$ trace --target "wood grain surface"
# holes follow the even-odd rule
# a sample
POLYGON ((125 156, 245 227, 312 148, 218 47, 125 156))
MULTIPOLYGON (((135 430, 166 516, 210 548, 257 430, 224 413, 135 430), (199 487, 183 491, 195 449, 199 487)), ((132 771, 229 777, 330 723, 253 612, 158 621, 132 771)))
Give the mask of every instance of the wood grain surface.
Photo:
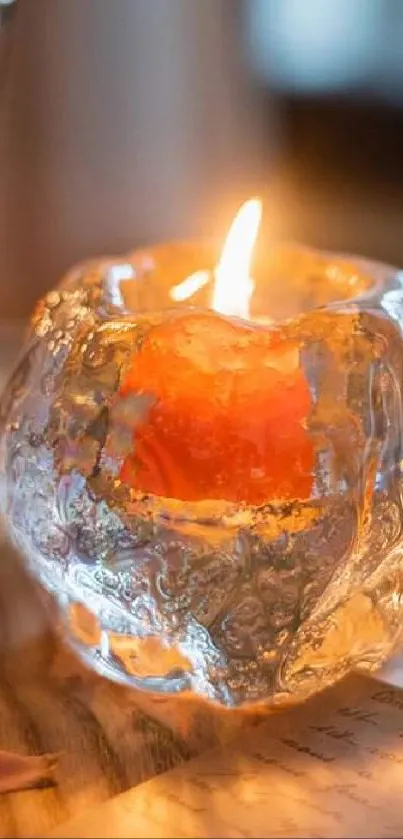
MULTIPOLYGON (((225 724, 207 713, 200 703, 178 702, 136 693, 102 679, 85 668, 57 636, 52 625, 52 612, 47 609, 42 594, 24 570, 23 563, 0 534, 0 750, 11 750, 28 755, 55 753, 59 755, 54 784, 44 788, 0 795, 0 837, 40 837, 63 821, 108 798, 176 765, 232 733, 240 723, 225 724)), ((0 328, 0 388, 19 342, 21 330, 0 328)))

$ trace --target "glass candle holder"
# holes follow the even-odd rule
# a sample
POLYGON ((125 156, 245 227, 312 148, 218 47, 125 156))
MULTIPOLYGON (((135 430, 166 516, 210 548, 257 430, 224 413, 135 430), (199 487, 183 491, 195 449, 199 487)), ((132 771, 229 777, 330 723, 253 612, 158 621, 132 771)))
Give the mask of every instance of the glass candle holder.
POLYGON ((203 286, 188 303, 172 302, 172 289, 186 277, 214 265, 214 252, 197 244, 169 244, 120 258, 106 258, 76 267, 38 304, 26 343, 1 402, 2 507, 10 535, 25 556, 29 570, 55 598, 64 634, 81 657, 103 675, 152 693, 193 695, 228 708, 266 708, 300 701, 357 668, 376 669, 387 658, 400 636, 402 611, 401 537, 402 377, 403 278, 395 268, 292 246, 275 247, 257 267, 250 324, 209 312, 209 287, 203 286))

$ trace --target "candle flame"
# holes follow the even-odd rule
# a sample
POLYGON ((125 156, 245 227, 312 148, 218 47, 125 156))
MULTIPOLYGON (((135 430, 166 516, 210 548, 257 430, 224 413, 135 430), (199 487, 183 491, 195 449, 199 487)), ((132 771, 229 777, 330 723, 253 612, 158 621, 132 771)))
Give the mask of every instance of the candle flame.
POLYGON ((249 318, 249 303, 255 286, 249 274, 252 253, 258 232, 262 213, 262 202, 258 199, 250 199, 243 204, 237 214, 232 224, 226 239, 220 260, 215 270, 215 283, 212 302, 212 308, 221 314, 249 318))
POLYGON ((210 279, 210 272, 201 270, 190 275, 183 281, 179 284, 171 289, 170 295, 172 299, 178 302, 184 301, 190 297, 206 284, 210 279))
MULTIPOLYGON (((225 242, 220 260, 214 271, 214 286, 212 300, 212 307, 215 311, 225 315, 236 316, 247 319, 249 315, 249 304, 254 288, 254 284, 249 274, 252 253, 260 225, 262 210, 262 202, 258 199, 250 199, 242 205, 233 221, 225 242)), ((207 283, 210 278, 209 272, 201 270, 190 275, 182 282, 171 290, 170 295, 174 301, 183 301, 189 298, 207 283)))

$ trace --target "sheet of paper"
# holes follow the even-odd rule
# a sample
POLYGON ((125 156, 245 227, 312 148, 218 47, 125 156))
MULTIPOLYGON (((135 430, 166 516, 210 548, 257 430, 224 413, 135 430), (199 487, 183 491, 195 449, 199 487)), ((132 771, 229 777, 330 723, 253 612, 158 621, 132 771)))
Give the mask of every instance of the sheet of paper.
POLYGON ((64 825, 52 833, 53 837, 214 837, 403 837, 403 692, 393 687, 361 677, 354 677, 296 710, 272 716, 226 747, 211 751, 108 802, 104 806, 64 825))

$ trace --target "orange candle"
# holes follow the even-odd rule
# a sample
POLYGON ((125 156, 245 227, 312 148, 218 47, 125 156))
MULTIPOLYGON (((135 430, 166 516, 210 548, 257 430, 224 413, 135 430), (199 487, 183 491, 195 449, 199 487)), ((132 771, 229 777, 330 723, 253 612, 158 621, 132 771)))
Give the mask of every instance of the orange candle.
MULTIPOLYGON (((281 332, 240 318, 245 314, 252 288, 247 266, 257 229, 256 202, 249 202, 241 211, 231 231, 217 272, 213 304, 218 311, 173 313, 148 333, 121 387, 121 395, 147 394, 149 406, 145 416, 133 427, 133 449, 123 463, 120 479, 138 491, 190 501, 214 499, 258 505, 276 499, 307 498, 311 494, 314 450, 306 425, 311 405, 310 391, 299 361, 298 347, 282 337, 281 332), (242 252, 234 247, 234 241, 244 246, 242 252), (249 230, 238 230, 248 220, 249 230), (231 282, 229 298, 224 289, 231 282)), ((172 295, 177 298, 189 288, 206 281, 206 276, 187 279, 172 295)))

